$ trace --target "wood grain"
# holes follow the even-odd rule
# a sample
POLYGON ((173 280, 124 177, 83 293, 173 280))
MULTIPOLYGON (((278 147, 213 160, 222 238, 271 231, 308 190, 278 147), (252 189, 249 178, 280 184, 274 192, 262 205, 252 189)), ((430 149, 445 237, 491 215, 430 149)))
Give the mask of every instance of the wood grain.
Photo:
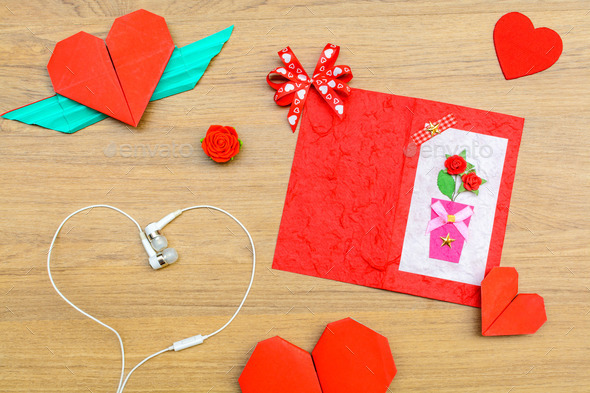
MULTIPOLYGON (((165 17, 177 46, 184 45, 235 23, 234 34, 194 90, 150 104, 139 127, 131 131, 110 118, 70 136, 0 119, 1 201, 2 230, 0 284, 0 390, 7 392, 114 392, 118 378, 120 357, 115 335, 72 310, 53 292, 46 274, 45 260, 52 234, 65 215, 87 204, 108 203, 124 209, 144 225, 178 208, 198 204, 212 204, 231 211, 252 231, 259 257, 255 285, 242 313, 228 329, 202 346, 156 358, 136 371, 125 392, 240 392, 237 379, 256 342, 277 334, 308 351, 312 349, 327 322, 350 316, 388 336, 398 369, 391 392, 587 392, 590 385, 590 279, 589 214, 590 78, 590 7, 586 1, 355 1, 260 1, 8 0, 0 5, 0 113, 53 94, 45 67, 56 42, 83 29, 104 39, 114 18, 143 7, 165 17), (479 309, 270 270, 297 134, 290 133, 284 109, 275 105, 264 77, 278 62, 276 51, 289 44, 306 67, 312 68, 325 42, 339 43, 343 49, 340 60, 354 69, 353 87, 444 101, 526 117, 503 255, 503 265, 519 269, 521 292, 539 292, 545 299, 549 321, 534 336, 485 338, 480 335, 479 309), (538 25, 555 29, 564 40, 564 53, 552 69, 511 82, 503 79, 495 56, 491 33, 496 20, 504 13, 517 10, 526 13, 538 25), (228 165, 215 165, 202 154, 198 142, 210 124, 235 125, 245 145, 238 158, 228 165), (184 145, 184 155, 162 152, 173 144, 184 145)), ((223 324, 239 301, 247 284, 250 262, 246 236, 227 218, 204 210, 187 213, 165 229, 169 241, 182 255, 175 268, 155 272, 148 268, 132 224, 113 212, 96 209, 67 223, 54 251, 55 281, 76 304, 118 329, 126 345, 128 370, 143 357, 189 335, 210 332, 223 324)))

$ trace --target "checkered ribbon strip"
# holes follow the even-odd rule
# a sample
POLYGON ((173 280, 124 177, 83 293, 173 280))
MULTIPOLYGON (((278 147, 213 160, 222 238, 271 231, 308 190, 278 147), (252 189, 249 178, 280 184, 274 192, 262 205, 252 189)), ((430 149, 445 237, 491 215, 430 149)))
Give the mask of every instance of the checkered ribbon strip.
POLYGON ((453 114, 449 114, 435 122, 426 123, 423 129, 413 134, 411 137, 415 144, 419 146, 430 139, 456 124, 457 122, 453 114))

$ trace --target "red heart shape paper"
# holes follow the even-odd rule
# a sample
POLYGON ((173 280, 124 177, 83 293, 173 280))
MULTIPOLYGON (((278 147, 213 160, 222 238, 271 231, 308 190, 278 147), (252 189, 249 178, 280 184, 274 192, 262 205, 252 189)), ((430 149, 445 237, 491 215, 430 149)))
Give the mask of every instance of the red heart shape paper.
POLYGON ((487 336, 531 334, 535 333, 547 320, 543 298, 537 294, 518 294, 518 273, 514 267, 496 267, 487 275, 481 283, 481 291, 482 335, 487 336))
POLYGON ((501 17, 495 25, 493 36, 497 56, 503 73, 506 79, 513 79, 533 74, 544 70, 552 66, 559 58, 563 49, 562 39, 556 32, 546 27, 536 28, 528 17, 518 12, 511 12, 501 17))
POLYGON ((142 9, 116 19, 105 41, 83 31, 57 43, 47 67, 54 89, 57 93, 133 126, 137 126, 157 85, 174 49, 174 45, 164 18, 142 9))
POLYGON ((239 378, 239 383, 243 393, 322 393, 311 355, 306 351, 277 336, 271 338, 258 343, 239 378))
POLYGON ((346 392, 385 393, 397 372, 387 338, 350 318, 329 323, 314 349, 312 355, 277 336, 258 343, 239 378, 239 383, 243 393, 335 393, 346 392))
POLYGON ((328 324, 326 328, 312 352, 312 355, 323 393, 355 392, 372 393, 386 393, 397 371, 387 338, 350 318, 341 320, 328 324))

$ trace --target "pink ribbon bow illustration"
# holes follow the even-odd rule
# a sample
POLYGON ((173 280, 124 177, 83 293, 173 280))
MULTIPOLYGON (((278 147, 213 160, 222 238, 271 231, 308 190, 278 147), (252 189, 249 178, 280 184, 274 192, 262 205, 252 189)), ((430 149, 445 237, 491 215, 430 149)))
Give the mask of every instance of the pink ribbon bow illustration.
POLYGON ((311 79, 305 71, 289 46, 278 52, 284 66, 276 68, 267 75, 267 83, 276 90, 274 97, 275 102, 281 106, 291 105, 288 115, 288 120, 294 133, 301 116, 310 87, 313 85, 332 109, 342 118, 344 111, 344 105, 339 93, 347 96, 352 89, 345 83, 351 80, 353 76, 349 67, 345 65, 335 65, 340 49, 338 45, 327 44, 322 52, 311 79), (287 80, 283 82, 273 82, 270 77, 280 77, 287 80))
POLYGON ((466 242, 468 239, 468 227, 463 221, 472 216, 473 214, 471 207, 466 207, 453 215, 450 215, 443 206, 440 201, 437 201, 431 205, 432 209, 438 216, 430 220, 426 232, 427 234, 436 229, 448 223, 452 223, 465 240, 466 242))

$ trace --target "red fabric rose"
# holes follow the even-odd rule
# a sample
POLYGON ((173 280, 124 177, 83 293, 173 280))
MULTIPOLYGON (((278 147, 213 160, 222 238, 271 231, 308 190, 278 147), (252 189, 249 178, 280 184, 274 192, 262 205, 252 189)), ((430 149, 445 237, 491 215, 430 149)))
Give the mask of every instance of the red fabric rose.
POLYGON ((477 191, 482 183, 482 179, 478 176, 477 176, 475 172, 471 172, 462 176, 463 186, 467 191, 477 191))
POLYGON ((240 152, 241 142, 238 138, 238 134, 233 127, 217 125, 211 125, 207 132, 205 138, 201 139, 201 145, 205 153, 215 162, 227 162, 240 152))
POLYGON ((447 158, 444 165, 447 169, 448 174, 453 175, 457 175, 463 173, 466 169, 467 163, 464 158, 458 155, 454 155, 447 158))

